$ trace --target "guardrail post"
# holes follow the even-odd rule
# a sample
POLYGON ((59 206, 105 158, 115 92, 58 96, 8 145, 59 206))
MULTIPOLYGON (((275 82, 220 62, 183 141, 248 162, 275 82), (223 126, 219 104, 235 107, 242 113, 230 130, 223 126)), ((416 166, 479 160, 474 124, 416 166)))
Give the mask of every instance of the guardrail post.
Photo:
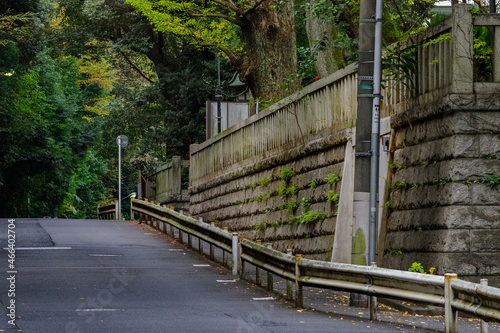
POLYGON ((184 244, 183 241, 183 231, 179 228, 178 227, 179 242, 180 244, 184 244))
POLYGON ((188 241, 187 239, 188 243, 187 244, 188 248, 192 248, 192 235, 190 234, 188 234, 188 241))
MULTIPOLYGON (((377 320, 377 297, 375 296, 371 296, 369 297, 370 315, 370 320, 377 320)), ((376 262, 372 262, 371 265, 371 267, 377 267, 377 263, 376 262)))
POLYGON ((237 275, 238 273, 238 260, 239 262, 238 256, 239 240, 238 233, 233 233, 232 236, 232 275, 237 275))
POLYGON ((296 253, 295 258, 295 304, 297 308, 302 308, 303 306, 303 287, 299 280, 300 276, 299 262, 302 258, 302 255, 296 253))
POLYGON ((445 276, 445 285, 444 289, 445 303, 445 333, 457 333, 457 312, 453 308, 452 303, 454 296, 453 290, 451 285, 451 281, 457 278, 457 274, 451 273, 447 273, 445 276))
MULTIPOLYGON (((255 266, 256 270, 256 284, 260 286, 262 284, 261 275, 261 269, 257 266, 255 266)), ((260 245, 261 245, 261 240, 256 240, 256 243, 260 245)))
MULTIPOLYGON (((214 245, 212 244, 210 244, 210 260, 214 261, 215 257, 214 252, 214 245)), ((213 222, 211 222, 211 226, 215 226, 215 223, 213 222)))
POLYGON ((173 225, 170 225, 170 237, 173 239, 175 239, 175 229, 173 225))
MULTIPOLYGON (((224 267, 228 267, 227 262, 227 252, 223 250, 222 251, 222 255, 223 255, 222 259, 222 263, 224 267)), ((224 231, 228 232, 228 228, 226 227, 224 227, 224 231)))
POLYGON ((242 240, 245 238, 241 236, 239 238, 238 249, 237 254, 238 252, 238 263, 240 279, 242 279, 243 280, 245 276, 245 262, 242 257, 242 253, 243 251, 241 241, 242 240))
MULTIPOLYGON (((480 324, 481 329, 480 332, 483 333, 488 333, 488 323, 486 321, 482 320, 481 321, 481 326, 480 324)), ((481 279, 480 282, 480 284, 484 286, 488 286, 488 279, 481 279)), ((499 32, 500 34, 500 31, 499 32)))
MULTIPOLYGON (((293 301, 293 281, 287 280, 287 294, 286 299, 291 301, 292 299, 293 301)), ((287 249, 286 254, 288 255, 292 255, 292 249, 287 249)))
MULTIPOLYGON (((203 240, 200 238, 198 238, 198 252, 201 254, 203 254, 203 240)), ((202 222, 203 222, 203 217, 199 217, 199 221, 202 222)))
MULTIPOLYGON (((267 272, 267 290, 269 291, 273 291, 273 276, 272 272, 268 271, 267 272)), ((270 245, 266 246, 269 248, 272 248, 272 246, 270 245)))
POLYGON ((133 221, 134 221, 133 205, 132 198, 131 196, 130 201, 130 220, 133 221))

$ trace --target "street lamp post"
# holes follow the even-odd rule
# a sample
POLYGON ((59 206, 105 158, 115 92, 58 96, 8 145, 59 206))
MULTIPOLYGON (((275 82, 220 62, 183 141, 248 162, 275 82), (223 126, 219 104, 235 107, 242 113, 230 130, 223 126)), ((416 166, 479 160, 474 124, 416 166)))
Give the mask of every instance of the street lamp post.
POLYGON ((222 93, 220 69, 220 56, 217 52, 217 56, 218 76, 218 82, 216 90, 217 108, 217 134, 221 133, 222 129, 221 119, 222 121, 221 107, 222 93))
POLYGON ((125 135, 121 135, 117 137, 118 153, 118 206, 117 219, 121 221, 121 149, 122 147, 126 147, 128 143, 128 139, 125 135))

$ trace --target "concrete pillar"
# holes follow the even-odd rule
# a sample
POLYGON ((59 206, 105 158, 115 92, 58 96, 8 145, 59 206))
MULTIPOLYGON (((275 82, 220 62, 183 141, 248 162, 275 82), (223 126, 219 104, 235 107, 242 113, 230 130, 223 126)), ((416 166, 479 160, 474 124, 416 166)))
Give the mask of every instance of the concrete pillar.
POLYGON ((346 147, 343 171, 337 220, 335 228, 334 240, 331 261, 341 263, 351 263, 352 240, 353 230, 352 232, 353 222, 353 195, 354 191, 353 187, 354 183, 354 176, 353 169, 354 159, 352 143, 351 140, 346 143, 346 147))

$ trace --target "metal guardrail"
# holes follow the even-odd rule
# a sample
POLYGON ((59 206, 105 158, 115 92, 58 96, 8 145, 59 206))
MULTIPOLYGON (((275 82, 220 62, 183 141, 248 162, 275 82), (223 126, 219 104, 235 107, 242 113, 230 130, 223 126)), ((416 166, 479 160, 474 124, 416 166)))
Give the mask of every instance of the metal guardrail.
POLYGON ((118 207, 118 203, 119 202, 116 201, 102 205, 98 205, 97 208, 97 219, 113 220, 118 218, 117 217, 118 207))
MULTIPOLYGON (((213 246, 223 249, 223 263, 226 264, 227 258, 226 252, 232 254, 232 275, 239 274, 244 279, 245 263, 253 264, 257 270, 257 283, 260 283, 260 270, 267 271, 268 290, 272 290, 273 274, 288 280, 287 297, 291 298, 293 287, 295 291, 295 305, 301 308, 303 304, 302 287, 307 286, 357 293, 371 296, 370 308, 371 319, 376 319, 376 297, 382 297, 417 301, 423 303, 443 306, 445 311, 445 332, 457 332, 457 310, 472 315, 485 321, 500 322, 500 289, 488 286, 486 279, 479 284, 457 279, 457 274, 447 274, 443 276, 428 275, 412 272, 381 268, 374 266, 363 266, 305 259, 300 255, 286 254, 252 241, 238 237, 237 233, 232 233, 157 204, 132 198, 132 209, 140 214, 140 221, 145 222, 166 233, 168 225, 170 235, 174 236, 175 229, 179 230, 179 240, 183 242, 183 232, 188 234, 188 246, 192 246, 192 237, 197 237, 200 243, 198 248, 203 252, 202 241, 210 243, 210 258, 214 259, 213 246)), ((487 332, 487 323, 482 322, 482 332, 487 332)))

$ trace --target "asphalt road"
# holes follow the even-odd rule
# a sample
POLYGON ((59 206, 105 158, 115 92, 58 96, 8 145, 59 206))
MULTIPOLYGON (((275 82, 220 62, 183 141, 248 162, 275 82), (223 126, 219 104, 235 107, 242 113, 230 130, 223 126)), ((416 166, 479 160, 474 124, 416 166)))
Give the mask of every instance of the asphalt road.
POLYGON ((8 262, 8 220, 2 219, 0 223, 0 269, 4 277, 0 283, 0 332, 50 333, 103 332, 298 332, 375 332, 425 331, 400 324, 369 321, 316 311, 298 310, 279 300, 252 300, 269 296, 264 289, 244 281, 228 282, 217 282, 217 280, 232 280, 229 271, 148 228, 130 223, 93 220, 17 219, 14 223, 16 254, 13 262, 8 262), (15 320, 9 319, 11 299, 15 301, 15 320), (15 289, 15 296, 8 292, 15 289))

